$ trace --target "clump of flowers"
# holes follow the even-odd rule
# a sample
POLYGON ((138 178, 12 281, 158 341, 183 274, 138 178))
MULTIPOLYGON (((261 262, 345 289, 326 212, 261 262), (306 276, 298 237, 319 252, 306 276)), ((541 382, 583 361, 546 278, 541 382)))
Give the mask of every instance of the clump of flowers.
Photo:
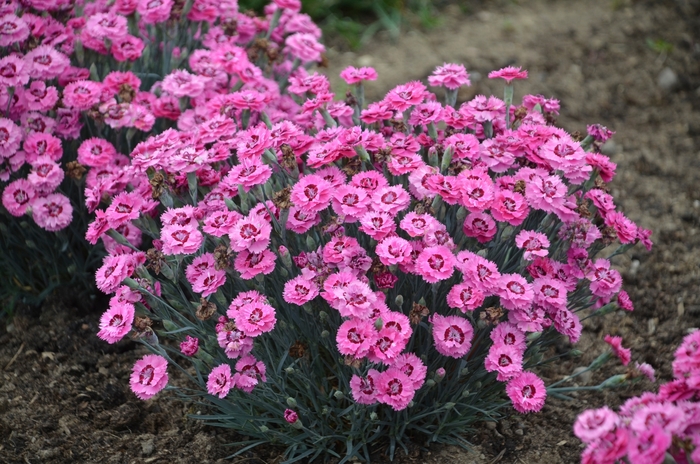
MULTIPOLYGON (((225 88, 203 95, 188 75, 175 79, 196 92, 198 119, 135 145, 128 163, 104 174, 105 184, 117 179, 126 189, 113 195, 87 232, 88 241, 110 240, 110 254, 97 274, 97 287, 114 294, 98 335, 111 343, 125 335, 131 307, 153 325, 134 324, 131 332, 170 364, 197 371, 192 378, 201 391, 167 387, 189 398, 206 398, 216 412, 203 417, 209 422, 235 428, 256 439, 287 444, 287 458, 313 458, 326 453, 344 460, 369 457, 369 446, 386 440, 392 454, 411 440, 463 443, 464 428, 481 420, 499 418, 506 400, 521 414, 542 410, 549 389, 535 371, 549 345, 562 335, 575 344, 581 334, 580 312, 632 308, 619 273, 600 252, 617 239, 623 244, 617 254, 639 241, 650 247, 649 234, 615 211, 605 183, 613 177, 616 165, 595 149, 596 130, 582 141, 547 123, 542 111, 558 112, 557 102, 527 95, 524 105, 511 112, 502 99, 478 96, 456 108, 442 103, 419 81, 396 87, 380 102, 362 106, 358 100, 336 101, 326 78, 299 65, 316 59, 318 48, 307 34, 289 41, 277 51, 285 62, 264 69, 247 60, 236 45, 209 42, 207 52, 244 86, 232 93, 225 88), (151 244, 144 254, 130 236, 137 229, 151 244), (158 343, 159 338, 173 338, 178 345, 158 343)), ((429 82, 445 88, 448 102, 458 86, 470 84, 464 67, 445 64, 429 82)), ((268 37, 283 37, 296 14, 286 9, 270 8, 268 37)), ((342 76, 362 96, 364 81, 375 78, 374 70, 350 68, 342 76)), ((142 397, 166 386, 161 377, 145 385, 132 379, 132 389, 142 397)), ((492 75, 510 82, 528 76, 523 70, 506 69, 492 75)), ((608 341, 620 358, 630 357, 617 338, 608 341)))
MULTIPOLYGON (((608 463, 621 462, 659 464, 663 462, 691 463, 700 461, 700 436, 697 425, 697 417, 700 405, 697 401, 699 390, 697 380, 700 376, 700 331, 696 330, 685 337, 675 354, 673 365, 674 379, 660 386, 657 394, 648 392, 628 400, 615 412, 606 407, 586 411, 578 417, 574 426, 574 434, 587 445, 581 457, 583 463, 608 463)), ((636 363, 636 369, 654 381, 654 372, 650 365, 636 363)))

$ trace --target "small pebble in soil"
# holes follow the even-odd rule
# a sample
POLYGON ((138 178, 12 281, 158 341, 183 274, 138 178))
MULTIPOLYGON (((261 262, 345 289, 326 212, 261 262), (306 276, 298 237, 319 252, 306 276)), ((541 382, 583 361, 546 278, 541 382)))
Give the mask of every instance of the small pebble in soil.
POLYGON ((580 366, 576 368, 575 368, 572 374, 572 375, 581 374, 577 377, 577 382, 583 385, 587 385, 590 381, 592 377, 592 371, 584 372, 587 368, 587 366, 580 366))
POLYGON ((670 92, 674 90, 677 86, 679 82, 678 76, 674 70, 669 67, 665 67, 659 74, 657 78, 657 83, 660 88, 666 92, 670 92))
POLYGON ((154 441, 153 437, 149 435, 145 435, 141 442, 142 453, 145 457, 153 453, 155 448, 154 445, 154 441))

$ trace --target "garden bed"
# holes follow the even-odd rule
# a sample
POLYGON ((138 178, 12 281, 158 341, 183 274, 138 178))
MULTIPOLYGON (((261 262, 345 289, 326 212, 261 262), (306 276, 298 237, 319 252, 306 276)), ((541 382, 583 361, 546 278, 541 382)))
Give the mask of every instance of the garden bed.
MULTIPOLYGON (((332 77, 349 64, 375 66, 380 80, 367 86, 368 97, 374 101, 395 85, 413 79, 424 79, 442 62, 463 62, 472 75, 473 86, 462 91, 460 101, 478 94, 500 93, 501 83, 485 80, 486 72, 512 63, 530 70, 530 80, 516 83, 516 101, 527 92, 561 99, 560 125, 569 131, 585 131, 586 124, 601 123, 618 132, 604 150, 618 166, 612 192, 627 216, 642 227, 652 229, 655 246, 650 253, 640 246, 615 262, 636 307, 634 312, 587 320, 579 348, 584 352, 581 358, 568 358, 539 372, 548 384, 591 362, 605 347, 604 334, 621 335, 636 360, 654 365, 661 381, 669 380, 671 355, 689 329, 700 325, 700 62, 700 2, 601 1, 573 2, 562 0, 492 6, 465 16, 456 5, 444 8, 440 27, 425 33, 410 31, 396 44, 378 35, 369 47, 355 53, 329 49, 332 77)), ((20 309, 14 322, 0 334, 0 462, 215 462, 236 451, 223 445, 241 438, 232 432, 203 426, 185 417, 198 411, 162 395, 148 402, 138 401, 129 390, 128 379, 134 361, 146 353, 134 343, 108 345, 96 337, 98 320, 107 301, 73 301, 69 290, 45 303, 41 310, 20 309)), ((466 437, 475 444, 475 455, 453 448, 436 447, 398 459, 404 462, 513 463, 578 462, 581 446, 570 430, 576 415, 588 407, 617 406, 624 400, 654 386, 647 382, 602 393, 580 394, 574 403, 550 398, 541 414, 511 417, 494 428, 485 426, 466 437)), ((245 452, 238 462, 279 462, 279 455, 274 447, 245 452)), ((625 368, 612 361, 588 381, 592 385, 625 368)))

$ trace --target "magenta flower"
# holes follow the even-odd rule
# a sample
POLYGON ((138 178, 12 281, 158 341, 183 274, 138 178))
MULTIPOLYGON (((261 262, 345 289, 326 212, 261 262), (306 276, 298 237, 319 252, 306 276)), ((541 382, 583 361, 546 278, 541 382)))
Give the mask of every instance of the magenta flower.
POLYGON ((475 310, 482 305, 485 298, 484 293, 468 281, 465 281, 454 286, 449 292, 447 296, 447 302, 450 307, 459 309, 463 312, 475 310))
POLYGON ((65 177, 65 173, 57 163, 48 156, 39 156, 31 163, 32 169, 26 179, 31 182, 38 194, 46 195, 53 191, 58 187, 65 177))
POLYGON ((489 353, 484 361, 485 369, 490 372, 497 372, 497 380, 502 382, 507 381, 522 372, 523 353, 514 346, 500 343, 495 343, 489 348, 489 353))
POLYGON ((606 406, 605 407, 585 411, 577 417, 573 427, 574 434, 582 441, 587 444, 591 443, 612 431, 619 425, 620 419, 615 412, 606 406))
POLYGON ((370 369, 364 378, 354 374, 349 383, 351 388, 352 395, 356 403, 360 404, 369 405, 373 404, 377 402, 377 383, 380 373, 374 369, 370 369))
POLYGON ((49 231, 54 232, 62 229, 68 226, 72 219, 73 209, 68 198, 62 194, 51 194, 41 198, 36 198, 32 203, 32 212, 34 221, 41 227, 49 231))
POLYGON ((368 354, 371 347, 374 343, 377 335, 372 322, 368 320, 364 320, 356 318, 352 318, 343 322, 340 326, 337 333, 336 340, 339 352, 344 355, 352 356, 356 358, 363 358, 368 354))
POLYGON ((110 308, 103 314, 100 320, 100 330, 96 335, 111 344, 115 343, 123 338, 131 329, 134 318, 135 310, 134 305, 130 303, 118 303, 110 304, 110 308))
POLYGON ((232 381, 232 374, 230 365, 226 364, 222 364, 212 369, 208 377, 207 384, 207 390, 209 394, 223 398, 227 396, 230 390, 235 385, 232 381))
POLYGON ((608 334, 604 337, 604 341, 609 344, 613 352, 620 360, 624 366, 628 365, 631 359, 631 349, 622 347, 622 337, 617 336, 613 337, 608 334))
POLYGON ((162 227, 161 234, 161 239, 163 243, 163 253, 170 255, 183 254, 193 254, 199 249, 204 239, 201 233, 195 225, 177 226, 179 225, 171 225, 162 227))
POLYGON ((130 378, 130 385, 131 389, 139 399, 146 400, 151 398, 163 389, 168 384, 167 362, 164 357, 157 355, 147 355, 135 363, 130 378))
POLYGON ((258 215, 252 214, 237 221, 229 234, 231 242, 231 249, 235 251, 248 251, 254 253, 259 253, 266 249, 270 242, 271 225, 258 215))
POLYGON ((180 344, 180 350, 182 354, 189 357, 194 356, 198 352, 199 344, 199 339, 191 337, 192 336, 187 335, 185 339, 180 344))
POLYGON ((22 130, 14 122, 9 119, 4 118, 0 118, 0 150, 5 156, 9 156, 15 153, 19 148, 23 137, 22 130))
POLYGON ((24 60, 16 55, 13 54, 0 58, 0 84, 7 87, 21 87, 27 84, 30 78, 27 65, 24 60))
POLYGON ((291 201, 299 208, 312 213, 318 212, 326 208, 330 201, 332 194, 332 188, 330 184, 320 176, 314 175, 309 175, 300 179, 293 187, 291 193, 291 201))
POLYGON ((67 108, 81 110, 86 110, 99 103, 102 89, 101 83, 84 80, 80 81, 72 82, 65 87, 63 93, 63 102, 67 108))
POLYGON ((511 346, 513 347, 522 353, 524 353, 526 349, 526 341, 525 334, 513 324, 509 322, 501 322, 490 332, 490 337, 494 344, 501 344, 511 346))
POLYGON ((290 409, 285 409, 284 414, 284 418, 287 423, 292 424, 296 423, 298 420, 298 414, 294 411, 290 409))
POLYGON ((508 66, 496 71, 493 71, 488 74, 488 78, 491 79, 501 78, 505 80, 507 84, 511 84, 512 81, 518 79, 525 79, 528 77, 528 73, 525 69, 521 71, 521 67, 517 67, 508 66))
POLYGON ((263 333, 271 331, 274 327, 276 322, 275 309, 270 305, 260 302, 254 302, 242 306, 236 315, 235 319, 237 327, 248 337, 255 337, 263 333))
POLYGON ((531 231, 523 230, 515 237, 515 242, 517 247, 524 250, 523 258, 529 261, 534 260, 536 256, 543 257, 548 255, 548 251, 546 248, 550 246, 550 243, 547 237, 542 233, 531 231))
POLYGON ((450 249, 445 246, 434 246, 423 249, 418 256, 416 263, 416 272, 420 275, 429 283, 435 283, 441 280, 448 279, 454 272, 454 268, 456 260, 450 249))
POLYGON ((388 105, 390 109, 401 112, 411 107, 422 103, 428 93, 426 87, 418 81, 413 81, 408 83, 398 86, 391 90, 386 96, 384 101, 388 105))
POLYGON ((240 252, 234 261, 234 267, 236 271, 240 273, 242 279, 251 279, 257 275, 262 274, 266 275, 271 273, 275 267, 276 254, 266 249, 259 253, 253 253, 246 250, 240 252))
POLYGON ((24 60, 28 65, 30 78, 37 80, 47 80, 55 78, 65 71, 70 64, 70 59, 65 55, 57 50, 53 47, 48 45, 41 45, 24 55, 24 60))
POLYGON ((169 17, 174 3, 173 0, 139 0, 136 10, 139 14, 144 24, 154 24, 166 21, 169 17))
POLYGON ((285 40, 285 51, 289 53, 295 58, 300 60, 303 62, 317 62, 321 60, 321 54, 325 51, 325 47, 320 43, 314 35, 305 33, 296 33, 288 36, 285 40))
POLYGON ((533 373, 525 371, 521 373, 509 381, 506 386, 506 392, 512 402, 514 408, 521 413, 536 412, 540 411, 544 405, 546 397, 546 388, 543 381, 533 373))
POLYGON ((418 356, 413 353, 408 352, 397 356, 392 362, 391 366, 398 369, 408 376, 413 383, 414 390, 418 390, 422 386, 425 380, 427 372, 427 368, 418 356))
POLYGON ((261 361, 257 361, 252 355, 245 355, 236 364, 236 369, 238 372, 232 377, 236 387, 248 393, 251 393, 255 386, 261 381, 266 382, 266 367, 261 361))
POLYGON ((455 358, 459 358, 465 355, 471 347, 471 343, 473 336, 473 329, 468 320, 458 316, 442 316, 434 313, 430 320, 433 326, 432 330, 435 347, 440 354, 455 358))
POLYGON ((109 142, 103 139, 97 138, 91 138, 83 141, 78 149, 78 161, 85 166, 93 167, 97 167, 109 164, 114 159, 117 154, 115 147, 109 142))
POLYGON ((365 67, 357 68, 350 66, 341 71, 340 76, 348 85, 356 84, 363 81, 373 81, 377 79, 377 73, 375 69, 370 67, 365 67))

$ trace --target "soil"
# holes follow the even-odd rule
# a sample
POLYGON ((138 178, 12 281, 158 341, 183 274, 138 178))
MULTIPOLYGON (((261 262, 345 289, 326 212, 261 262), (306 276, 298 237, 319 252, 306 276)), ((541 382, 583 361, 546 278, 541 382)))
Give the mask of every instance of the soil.
MULTIPOLYGON (((700 0, 654 1, 592 0, 581 2, 542 0, 525 2, 496 1, 481 5, 470 1, 470 12, 451 4, 443 8, 440 25, 428 31, 409 30, 396 43, 379 33, 365 49, 352 53, 333 46, 328 51, 331 77, 348 65, 375 66, 381 79, 366 88, 370 101, 382 97, 389 88, 409 80, 425 79, 437 65, 447 62, 463 62, 471 73, 473 85, 460 94, 461 101, 478 94, 501 94, 502 84, 484 78, 489 71, 508 65, 524 66, 531 78, 516 85, 516 100, 527 92, 561 99, 560 125, 570 131, 585 131, 586 124, 601 123, 618 132, 603 149, 619 167, 611 191, 624 212, 640 226, 654 230, 655 247, 649 253, 640 245, 615 261, 637 309, 588 320, 579 346, 584 355, 566 359, 540 372, 551 383, 586 365, 605 349, 604 334, 621 335, 633 352, 633 359, 656 367, 659 383, 670 379, 672 354, 687 331, 700 326, 700 33, 700 0)), ((69 295, 58 295, 36 310, 25 307, 8 327, 0 327, 0 462, 21 463, 107 462, 112 463, 223 462, 236 448, 224 445, 241 439, 231 431, 207 427, 186 417, 198 411, 164 395, 147 402, 138 401, 127 388, 131 364, 145 353, 135 344, 126 341, 112 347, 96 338, 97 324, 105 302, 72 301, 69 295)), ((574 401, 550 399, 540 414, 511 417, 495 427, 484 427, 467 437, 474 444, 473 453, 451 447, 436 447, 399 458, 400 462, 453 463, 578 463, 582 446, 570 431, 576 415, 585 409, 605 405, 616 407, 628 398, 659 387, 645 380, 632 386, 601 392, 579 394, 574 401)), ((279 450, 268 448, 244 454, 231 462, 280 463, 279 450)), ((611 375, 625 372, 619 363, 612 362, 588 379, 579 379, 579 384, 595 385, 611 375)))

